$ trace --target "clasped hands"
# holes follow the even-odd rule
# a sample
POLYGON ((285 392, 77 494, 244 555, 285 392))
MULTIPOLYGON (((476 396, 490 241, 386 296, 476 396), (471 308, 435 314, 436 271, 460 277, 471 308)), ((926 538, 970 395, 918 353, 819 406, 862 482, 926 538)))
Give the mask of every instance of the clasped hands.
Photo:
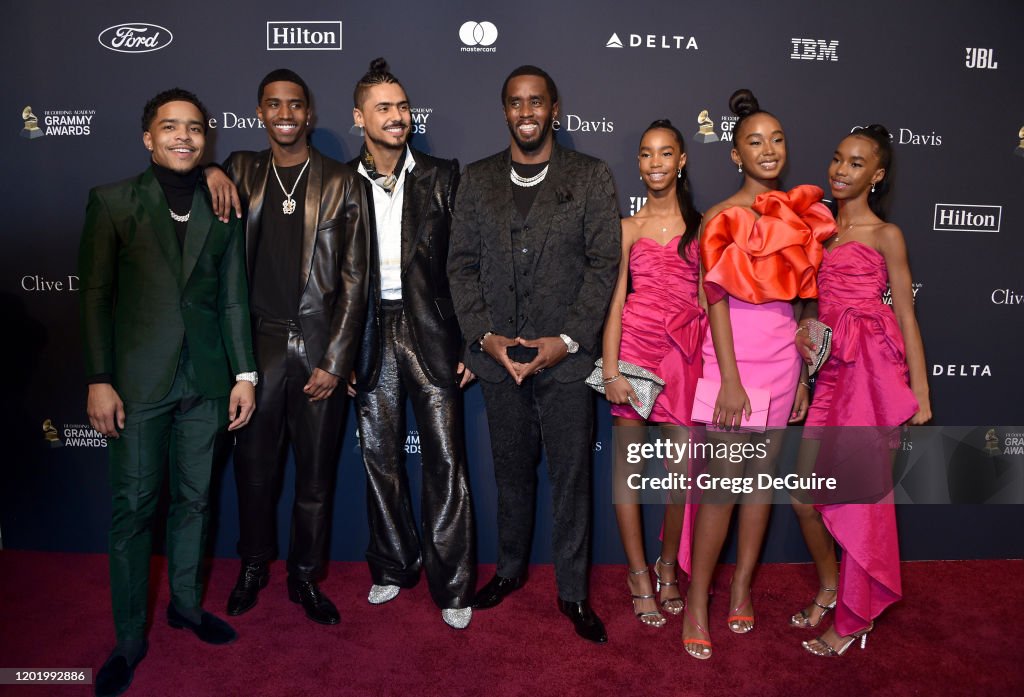
POLYGON ((487 335, 481 344, 482 349, 493 359, 505 368, 518 385, 522 384, 523 380, 559 363, 569 354, 566 344, 559 336, 528 339, 521 337, 510 338, 493 333, 487 335), (517 345, 537 349, 537 355, 528 363, 522 363, 511 359, 508 355, 508 348, 517 345))

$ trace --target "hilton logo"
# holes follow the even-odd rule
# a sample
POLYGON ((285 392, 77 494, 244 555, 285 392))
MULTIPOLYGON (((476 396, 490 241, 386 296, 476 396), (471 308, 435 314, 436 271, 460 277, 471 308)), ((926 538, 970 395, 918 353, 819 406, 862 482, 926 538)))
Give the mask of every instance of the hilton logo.
POLYGON ((940 231, 965 231, 1000 232, 1002 207, 997 205, 945 204, 938 203, 935 207, 933 230, 940 231))
POLYGON ((791 60, 809 60, 838 62, 838 40, 791 38, 792 51, 790 56, 791 60))
POLYGON ((267 30, 267 50, 342 50, 342 21, 270 21, 266 22, 267 30))
POLYGON ((971 48, 969 47, 965 49, 966 53, 965 62, 966 67, 970 69, 998 69, 998 62, 995 60, 994 49, 982 48, 971 48))

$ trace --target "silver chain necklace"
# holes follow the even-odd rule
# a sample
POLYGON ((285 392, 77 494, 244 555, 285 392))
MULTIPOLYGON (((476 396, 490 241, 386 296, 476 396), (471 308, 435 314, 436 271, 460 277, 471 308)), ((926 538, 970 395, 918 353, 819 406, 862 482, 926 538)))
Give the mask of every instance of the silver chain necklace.
POLYGON ((534 187, 541 183, 545 178, 550 165, 546 165, 538 174, 527 178, 520 175, 515 171, 514 166, 510 168, 510 177, 513 184, 523 187, 534 187))
POLYGON ((189 220, 191 211, 189 210, 186 214, 182 215, 176 214, 172 209, 168 208, 171 218, 175 221, 181 223, 187 223, 189 220))
POLYGON ((290 192, 286 190, 280 177, 277 171, 276 166, 272 157, 272 168, 279 185, 286 198, 282 205, 282 210, 285 215, 289 215, 293 214, 296 208, 296 203, 293 198, 293 195, 296 190, 299 183, 310 162, 310 158, 307 159, 299 173, 293 186, 290 192))

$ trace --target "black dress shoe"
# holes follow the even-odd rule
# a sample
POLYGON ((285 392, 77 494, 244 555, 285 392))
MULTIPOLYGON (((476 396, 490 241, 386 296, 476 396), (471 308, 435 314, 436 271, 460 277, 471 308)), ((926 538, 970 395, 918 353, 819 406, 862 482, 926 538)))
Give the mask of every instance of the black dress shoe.
POLYGON ((287 585, 289 597, 291 601, 302 605, 308 618, 318 623, 326 625, 334 625, 340 623, 340 616, 335 606, 320 590, 315 582, 311 580, 302 580, 289 576, 287 585))
POLYGON ((216 645, 230 644, 237 639, 237 633, 229 624, 208 612, 200 610, 201 614, 199 622, 194 622, 180 613, 172 602, 167 609, 167 615, 168 623, 172 628, 179 629, 183 628, 191 631, 203 642, 216 645))
POLYGON ((256 605, 259 591, 267 586, 269 581, 269 570, 266 562, 243 562, 237 581, 229 596, 227 604, 227 615, 232 616, 237 616, 246 612, 256 605))
POLYGON ((116 649, 99 670, 96 675, 94 688, 96 697, 115 697, 124 693, 130 685, 133 679, 135 669, 145 656, 148 649, 148 643, 143 642, 141 650, 131 662, 116 649))
POLYGON ((477 592, 471 608, 476 609, 486 609, 494 607, 501 603, 504 598, 514 591, 522 587, 525 581, 524 577, 505 578, 496 574, 486 585, 477 592))
POLYGON ((559 610, 571 620, 578 635, 586 640, 597 643, 607 643, 607 637, 604 625, 591 608, 586 600, 579 602, 571 602, 558 599, 559 610))

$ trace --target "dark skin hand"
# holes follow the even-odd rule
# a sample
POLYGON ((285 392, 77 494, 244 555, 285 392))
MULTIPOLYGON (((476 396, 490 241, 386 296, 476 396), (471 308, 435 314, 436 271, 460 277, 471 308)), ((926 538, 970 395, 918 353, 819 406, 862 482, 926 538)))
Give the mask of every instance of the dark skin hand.
POLYGON ((518 337, 512 339, 495 334, 489 334, 482 343, 482 348, 489 356, 504 367, 519 386, 527 378, 547 368, 556 365, 565 358, 568 353, 565 342, 559 337, 540 337, 532 340, 518 337), (514 344, 537 349, 537 354, 533 360, 525 364, 511 360, 508 356, 507 349, 514 344))
POLYGON ((335 390, 341 378, 316 367, 302 391, 309 396, 311 402, 319 401, 328 398, 335 390))

